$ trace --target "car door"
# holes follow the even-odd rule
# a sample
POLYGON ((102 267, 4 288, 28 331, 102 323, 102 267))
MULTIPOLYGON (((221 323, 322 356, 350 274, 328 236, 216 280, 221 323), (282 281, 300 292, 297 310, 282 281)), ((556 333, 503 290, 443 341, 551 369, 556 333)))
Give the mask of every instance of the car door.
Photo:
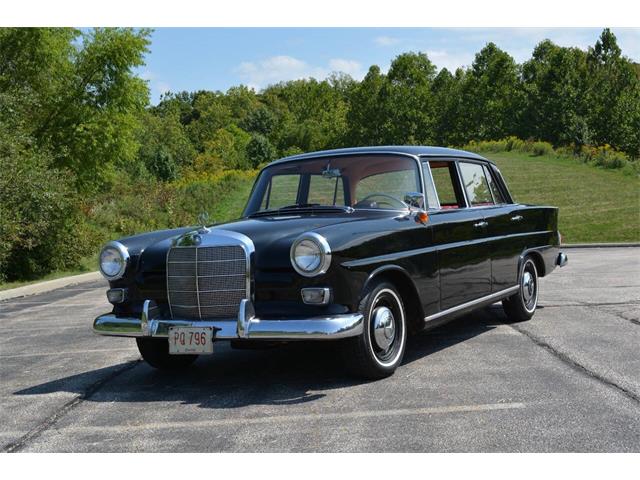
POLYGON ((433 241, 436 248, 439 272, 440 294, 440 312, 487 295, 491 293, 491 270, 488 247, 486 243, 486 223, 482 214, 482 208, 469 208, 463 186, 460 180, 460 172, 454 160, 431 160, 424 163, 429 207, 429 223, 432 229, 433 241))
POLYGON ((526 242, 525 233, 526 215, 521 206, 512 203, 509 193, 501 188, 502 182, 498 181, 496 170, 486 163, 483 168, 495 206, 486 209, 484 213, 488 226, 488 241, 492 267, 491 272, 492 294, 513 286, 517 284, 518 265, 519 257, 524 248, 526 242))

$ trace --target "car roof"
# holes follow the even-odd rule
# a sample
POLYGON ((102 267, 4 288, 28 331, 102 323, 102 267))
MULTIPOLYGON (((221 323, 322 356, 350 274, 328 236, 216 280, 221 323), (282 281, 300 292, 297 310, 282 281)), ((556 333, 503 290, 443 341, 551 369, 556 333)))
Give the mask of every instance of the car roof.
POLYGON ((309 159, 326 156, 341 155, 376 154, 391 154, 395 153, 429 157, 450 157, 474 159, 478 160, 489 161, 489 160, 477 154, 467 151, 449 148, 432 146, 369 146, 365 147, 356 147, 317 151, 289 156, 270 163, 272 165, 291 161, 295 161, 309 159))

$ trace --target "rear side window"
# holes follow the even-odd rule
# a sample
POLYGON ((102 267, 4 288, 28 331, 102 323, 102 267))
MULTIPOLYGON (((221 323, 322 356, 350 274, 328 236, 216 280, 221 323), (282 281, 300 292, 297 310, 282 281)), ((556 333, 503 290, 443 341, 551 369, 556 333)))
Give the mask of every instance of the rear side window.
MULTIPOLYGON (((453 162, 441 161, 430 161, 429 164, 431 175, 437 194, 439 201, 440 207, 444 209, 453 209, 462 207, 464 205, 460 198, 457 197, 455 186, 456 179, 455 170, 455 165, 453 162)), ((429 187, 427 190, 429 205, 437 205, 434 198, 430 198, 434 195, 429 187)))
POLYGON ((475 163, 459 162, 459 165, 463 183, 470 206, 485 206, 494 204, 492 195, 483 165, 475 163))
POLYGON ((486 165, 483 167, 489 186, 490 190, 493 196, 494 202, 498 204, 506 203, 502 194, 499 189, 497 184, 491 173, 490 169, 486 165))

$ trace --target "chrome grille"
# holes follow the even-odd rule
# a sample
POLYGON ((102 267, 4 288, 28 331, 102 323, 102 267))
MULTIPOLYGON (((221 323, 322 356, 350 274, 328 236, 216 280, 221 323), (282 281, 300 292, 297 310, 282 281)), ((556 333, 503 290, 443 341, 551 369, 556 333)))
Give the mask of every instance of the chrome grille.
POLYGON ((241 300, 248 297, 247 285, 248 259, 242 246, 226 246, 174 247, 169 250, 167 258, 167 284, 168 300, 173 318, 192 318, 196 319, 217 318, 233 318, 237 316, 241 300))

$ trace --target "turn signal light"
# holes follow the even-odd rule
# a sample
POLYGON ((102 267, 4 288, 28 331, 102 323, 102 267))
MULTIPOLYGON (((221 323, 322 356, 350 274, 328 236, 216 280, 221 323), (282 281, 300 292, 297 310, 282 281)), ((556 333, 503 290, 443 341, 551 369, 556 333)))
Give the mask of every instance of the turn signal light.
POLYGON ((429 218, 427 212, 423 211, 420 211, 416 213, 415 218, 416 222, 423 223, 421 224, 425 224, 427 223, 429 218))
POLYGON ((305 288, 301 289, 301 293, 304 304, 325 305, 329 303, 331 295, 331 288, 321 287, 323 288, 305 288))

